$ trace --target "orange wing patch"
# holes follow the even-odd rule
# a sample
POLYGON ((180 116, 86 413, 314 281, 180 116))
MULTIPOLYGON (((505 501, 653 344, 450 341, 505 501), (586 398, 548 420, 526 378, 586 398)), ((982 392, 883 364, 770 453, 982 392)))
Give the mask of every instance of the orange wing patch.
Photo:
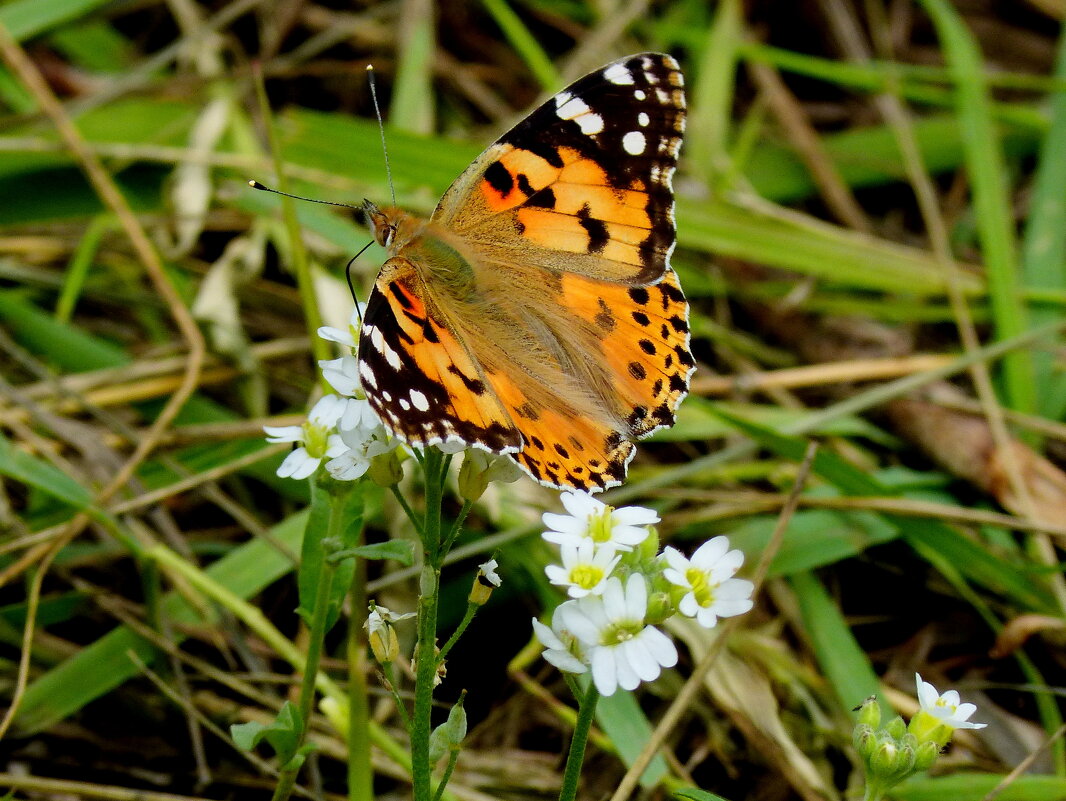
POLYGON ((567 414, 557 409, 533 406, 511 379, 501 374, 491 374, 489 378, 495 392, 510 413, 523 439, 522 449, 512 457, 533 478, 545 485, 594 492, 621 484, 635 449, 634 445, 608 423, 581 416, 567 414))
POLYGON ((628 287, 589 279, 571 274, 561 277, 562 303, 601 332, 603 353, 615 376, 615 386, 622 413, 629 427, 628 436, 639 439, 659 428, 673 425, 676 410, 686 395, 694 361, 689 350, 688 306, 673 270, 668 270, 661 281, 653 285, 628 287))
POLYGON ((649 195, 644 181, 636 178, 627 187, 614 187, 604 167, 572 148, 561 147, 545 155, 509 146, 484 172, 479 185, 487 207, 495 213, 515 209, 515 224, 522 237, 540 246, 559 251, 596 255, 608 260, 642 268, 647 265, 650 256, 644 251, 654 239, 651 234, 653 222, 649 214, 649 195))

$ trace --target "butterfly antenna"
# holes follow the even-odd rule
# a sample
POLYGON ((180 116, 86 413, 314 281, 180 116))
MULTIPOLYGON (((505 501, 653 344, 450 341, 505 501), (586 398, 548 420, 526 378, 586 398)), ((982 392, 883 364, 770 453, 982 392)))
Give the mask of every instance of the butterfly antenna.
POLYGON ((363 323, 363 319, 356 291, 353 282, 351 274, 351 268, 354 263, 373 243, 373 241, 368 243, 354 256, 349 261, 346 266, 345 271, 346 280, 354 303, 357 316, 359 320, 361 330, 363 323))
POLYGON ((361 212, 364 211, 363 207, 344 203, 328 201, 301 196, 285 192, 268 187, 255 180, 249 180, 248 184, 251 188, 303 201, 346 208, 354 209, 361 212))
POLYGON ((372 64, 367 64, 367 70, 369 86, 375 111, 379 125, 382 146, 387 177, 392 199, 392 205, 396 206, 396 194, 391 172, 390 162, 388 157, 385 132, 381 113, 377 96, 375 73, 372 64))

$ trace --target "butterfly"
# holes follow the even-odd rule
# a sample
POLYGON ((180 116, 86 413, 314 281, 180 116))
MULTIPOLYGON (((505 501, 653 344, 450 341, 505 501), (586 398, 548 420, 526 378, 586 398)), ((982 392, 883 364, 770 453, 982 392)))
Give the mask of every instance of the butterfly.
POLYGON ((454 442, 512 457, 532 478, 549 487, 595 492, 622 483, 638 439, 673 423, 695 365, 689 347, 688 305, 669 260, 675 244, 672 181, 685 124, 684 78, 671 55, 643 52, 611 63, 560 91, 491 145, 456 179, 427 219, 365 201, 363 207, 376 241, 389 253, 366 304, 358 350, 360 381, 370 404, 390 432, 416 448, 454 442))

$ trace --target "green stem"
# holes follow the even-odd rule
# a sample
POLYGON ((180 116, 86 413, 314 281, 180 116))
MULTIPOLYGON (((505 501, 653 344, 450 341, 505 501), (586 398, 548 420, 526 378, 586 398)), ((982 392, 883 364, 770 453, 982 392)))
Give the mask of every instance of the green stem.
POLYGON ((422 527, 423 561, 419 591, 418 622, 418 639, 416 647, 415 699, 410 732, 414 801, 433 801, 432 766, 429 759, 429 742, 432 729, 432 697, 437 675, 436 636, 442 553, 441 509, 447 461, 439 450, 430 447, 421 453, 425 482, 425 514, 422 527))
POLYGON ((577 794, 579 781, 587 743, 592 722, 594 718, 596 706, 600 697, 594 683, 590 681, 588 689, 580 701, 578 717, 571 743, 559 797, 559 801, 575 801, 577 794))
POLYGON ((393 662, 381 664, 382 671, 391 692, 404 729, 410 732, 411 726, 411 721, 407 710, 406 703, 399 691, 393 662))
POLYGON ((432 795, 429 744, 431 729, 432 697, 437 671, 436 644, 437 605, 439 593, 440 570, 427 562, 423 567, 421 580, 418 619, 418 639, 416 653, 415 698, 411 729, 411 745, 413 792, 415 801, 431 801, 432 795))
POLYGON ((473 506, 474 501, 464 500, 463 505, 454 523, 445 540, 442 550, 445 555, 449 552, 456 539, 461 531, 462 526, 473 506))
MULTIPOLYGON (((348 688, 349 710, 348 745, 348 801, 373 801, 373 775, 370 757, 369 714, 368 694, 366 680, 366 661, 367 643, 362 624, 367 607, 366 588, 366 560, 356 557, 355 568, 349 593, 351 608, 348 643, 349 684, 348 688)), ((358 545, 363 545, 365 538, 361 532, 358 545)))
POLYGON ((440 650, 437 659, 438 664, 443 663, 448 653, 469 625, 480 606, 474 603, 468 603, 464 616, 461 622, 444 646, 440 650))
MULTIPOLYGON (((328 624, 330 594, 336 566, 329 558, 323 558, 316 588, 305 663, 302 676, 298 703, 300 730, 296 751, 300 750, 306 741, 316 694, 316 681, 328 624)), ((338 542, 341 528, 347 522, 343 519, 344 504, 334 495, 331 499, 329 518, 325 532, 307 530, 305 536, 322 536, 324 542, 338 542)), ((292 792, 302 760, 298 760, 293 764, 284 766, 279 776, 279 782, 272 801, 287 801, 292 792)))
POLYGON ((423 521, 413 510, 396 485, 392 485, 391 491, 415 529, 421 539, 423 535, 423 521))
POLYGON ((447 785, 457 763, 460 751, 455 749, 450 752, 448 763, 444 773, 437 786, 433 801, 441 801, 447 785))

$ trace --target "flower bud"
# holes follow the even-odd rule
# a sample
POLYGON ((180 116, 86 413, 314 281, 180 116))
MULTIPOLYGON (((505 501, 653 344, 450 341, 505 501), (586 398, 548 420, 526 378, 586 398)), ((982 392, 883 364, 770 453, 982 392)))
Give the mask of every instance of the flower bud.
POLYGON ((866 762, 870 759, 879 742, 876 734, 873 728, 868 725, 860 723, 853 729, 853 742, 861 758, 866 762))
POLYGON ((472 502, 477 501, 487 488, 489 482, 488 471, 488 464, 489 454, 477 449, 471 448, 466 450, 457 481, 459 494, 463 499, 472 502))
POLYGON ((399 651, 398 639, 394 629, 388 622, 384 622, 380 625, 375 625, 368 620, 368 637, 372 652, 376 661, 383 665, 395 661, 399 651))
POLYGON ((392 449, 386 453, 378 455, 372 459, 367 473, 376 485, 385 488, 392 487, 400 482, 403 477, 403 469, 397 449, 392 449))
POLYGON ((480 565, 468 598, 469 602, 481 606, 487 602, 493 590, 501 585, 502 581, 496 570, 498 563, 494 558, 480 565))
POLYGON ((900 740, 907 732, 907 727, 902 718, 898 716, 887 724, 884 730, 889 736, 896 740, 900 740))
POLYGON ((670 593, 662 591, 652 591, 649 595, 648 600, 647 611, 645 617, 645 624, 658 626, 676 613, 676 606, 671 600, 670 593))
POLYGON ((876 729, 880 723, 881 719, 881 710, 875 696, 869 696, 863 703, 859 709, 858 723, 868 726, 872 729, 876 729))
POLYGON ((915 758, 915 771, 923 771, 928 769, 934 764, 940 753, 940 747, 937 743, 928 741, 920 744, 917 748, 915 758))

